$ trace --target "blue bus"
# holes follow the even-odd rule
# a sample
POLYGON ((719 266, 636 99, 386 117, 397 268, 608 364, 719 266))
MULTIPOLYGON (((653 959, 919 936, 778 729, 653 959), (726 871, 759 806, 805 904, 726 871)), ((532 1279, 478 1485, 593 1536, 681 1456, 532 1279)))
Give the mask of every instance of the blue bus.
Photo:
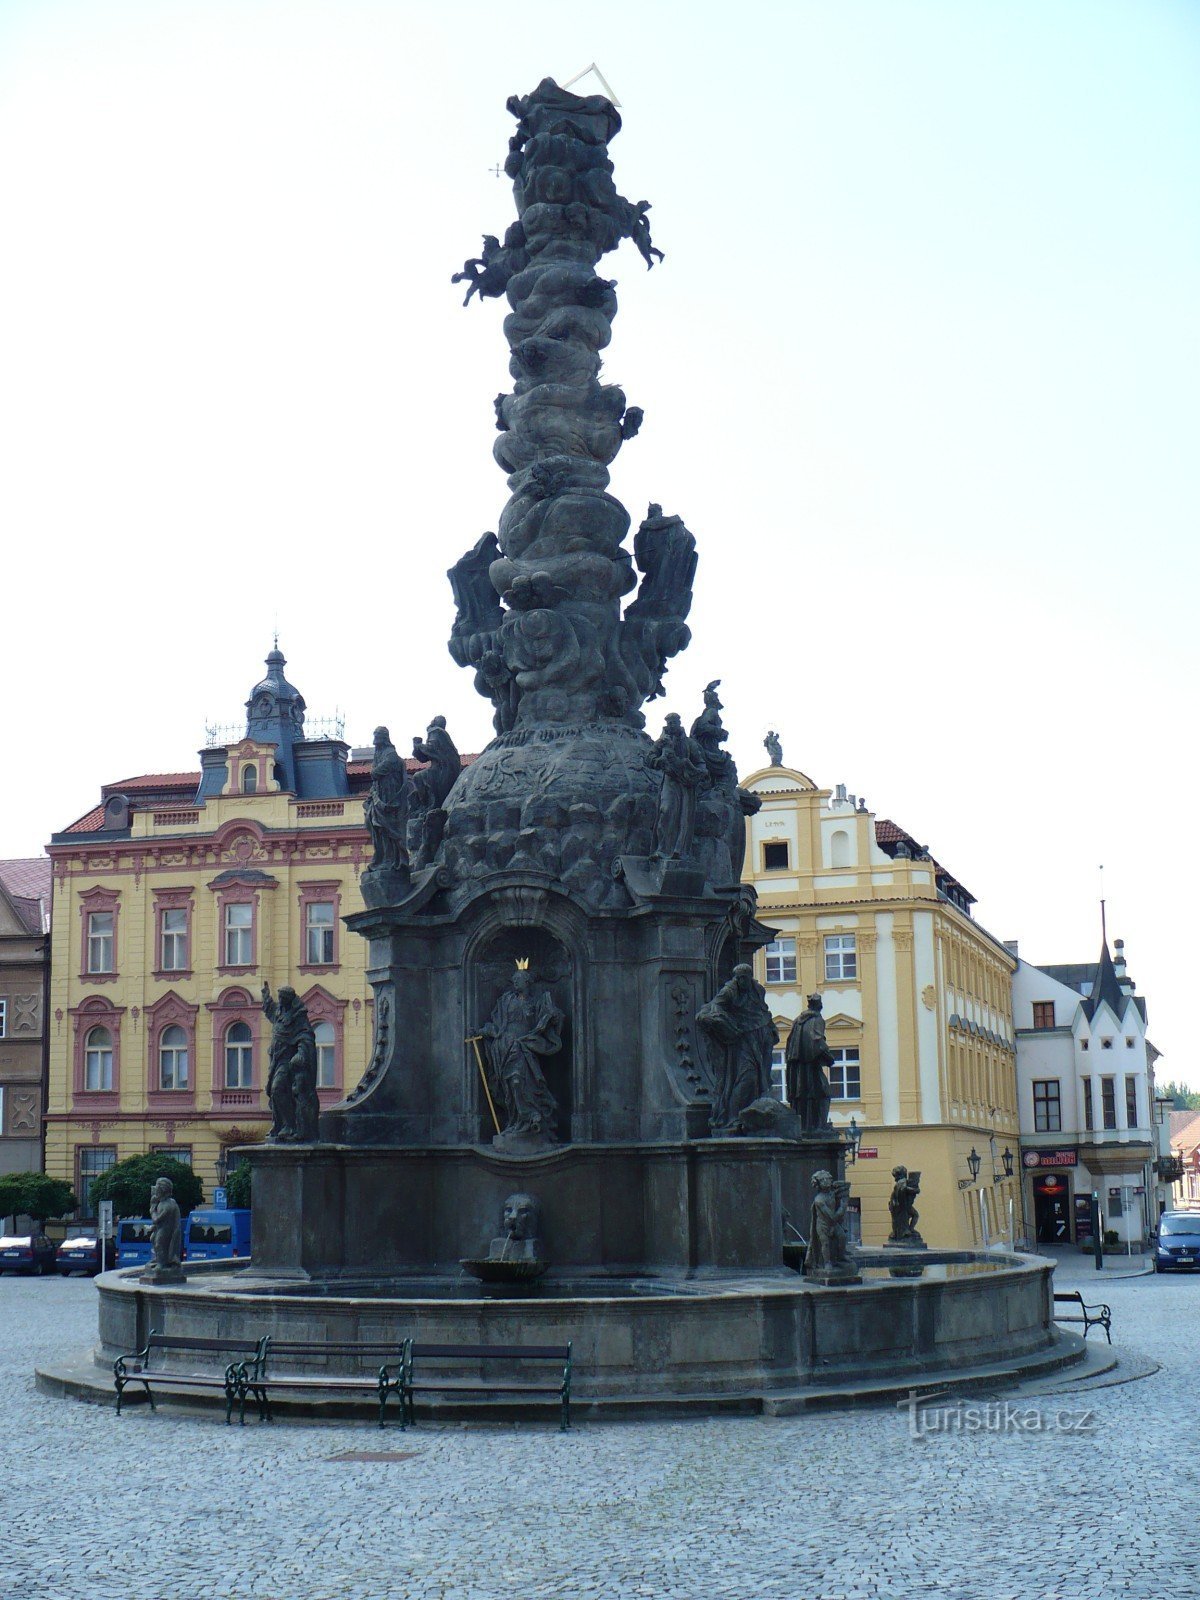
POLYGON ((151 1261, 151 1241, 152 1223, 149 1218, 126 1218, 117 1223, 117 1252, 116 1265, 118 1269, 140 1265, 145 1266, 151 1261))
POLYGON ((250 1209, 195 1209, 187 1219, 185 1226, 185 1252, 190 1261, 250 1256, 250 1209))

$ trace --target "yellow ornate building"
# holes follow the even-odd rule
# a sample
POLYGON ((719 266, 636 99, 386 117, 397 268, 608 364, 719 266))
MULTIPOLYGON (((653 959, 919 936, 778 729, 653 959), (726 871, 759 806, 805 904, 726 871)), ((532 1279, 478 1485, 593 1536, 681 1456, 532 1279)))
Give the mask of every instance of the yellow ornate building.
POLYGON ((1016 958, 971 917, 972 896, 902 828, 871 813, 844 790, 821 790, 801 772, 778 764, 752 774, 744 783, 763 803, 749 823, 745 878, 759 893, 759 919, 780 932, 757 962, 781 1034, 776 1069, 782 1083, 784 1040, 808 993, 820 993, 833 1056, 831 1120, 845 1128, 853 1118, 862 1135, 852 1182, 861 1205, 863 1239, 877 1245, 887 1238, 892 1166, 902 1164, 921 1173, 920 1231, 930 1246, 971 1246, 1006 1235, 1011 1200, 1017 1232, 1022 1231, 1019 1175, 1009 1176, 1018 1148, 1017 1094, 1011 984, 1016 958))
POLYGON ((362 907, 357 877, 371 855, 361 812, 370 763, 352 762, 341 738, 305 738, 303 699, 283 676, 284 658, 275 648, 247 704, 246 736, 204 749, 200 772, 146 775, 103 787, 100 804, 50 841, 53 893, 46 1171, 71 1182, 85 1208, 89 1180, 121 1158, 161 1149, 191 1162, 209 1192, 225 1171, 225 1150, 263 1136, 270 1122, 264 1091, 269 1030, 260 1008, 262 984, 296 986, 316 1026, 321 1101, 329 1105, 356 1083, 366 1065, 372 1033, 365 941, 346 932, 341 917, 362 907))

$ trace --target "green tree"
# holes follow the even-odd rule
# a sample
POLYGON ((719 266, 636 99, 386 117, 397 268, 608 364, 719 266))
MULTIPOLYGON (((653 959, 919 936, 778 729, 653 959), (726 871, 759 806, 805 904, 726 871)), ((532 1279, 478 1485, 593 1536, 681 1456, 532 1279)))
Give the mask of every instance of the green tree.
POLYGON ((231 1209, 247 1209, 251 1207, 252 1171, 249 1162, 242 1162, 229 1173, 225 1184, 228 1204, 231 1209))
POLYGON ((14 1173, 0 1177, 0 1217, 27 1215, 44 1224, 47 1219, 60 1217, 76 1209, 77 1200, 69 1184, 41 1173, 14 1173))
POLYGON ((1180 1082, 1171 1081, 1161 1086, 1157 1092, 1161 1095, 1171 1099, 1175 1110, 1183 1110, 1200 1111, 1200 1092, 1189 1090, 1186 1085, 1180 1082))
POLYGON ((203 1186, 189 1165, 165 1155, 149 1154, 122 1160, 91 1182, 89 1200, 93 1215, 100 1200, 112 1200, 116 1218, 148 1216, 153 1183, 161 1176, 172 1181, 174 1196, 184 1216, 203 1202, 203 1186))

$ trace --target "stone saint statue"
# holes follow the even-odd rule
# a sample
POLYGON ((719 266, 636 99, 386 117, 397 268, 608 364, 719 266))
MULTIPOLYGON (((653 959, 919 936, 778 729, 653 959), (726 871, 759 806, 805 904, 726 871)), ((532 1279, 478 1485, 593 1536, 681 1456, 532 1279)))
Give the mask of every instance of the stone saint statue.
POLYGON ((505 1126, 492 1141, 499 1149, 533 1149, 556 1143, 557 1104, 545 1080, 539 1058, 555 1054, 561 1049, 564 1017, 545 986, 536 984, 527 962, 518 964, 507 989, 502 994, 481 1031, 492 1081, 493 1094, 505 1111, 505 1126))
POLYGON ((822 1170, 812 1176, 813 1195, 808 1246, 805 1261, 806 1272, 809 1276, 828 1279, 857 1277, 849 1256, 847 1225, 849 1184, 835 1181, 830 1172, 822 1170))
POLYGON ((697 1022, 713 1041, 716 1064, 716 1096, 711 1118, 713 1132, 737 1131, 740 1114, 759 1099, 770 1095, 771 1053, 777 1042, 776 1028, 761 985, 756 982, 750 965, 739 963, 713 1000, 697 1013, 697 1022))
POLYGON ((783 762, 781 743, 777 731, 769 730, 763 741, 764 746, 768 754, 771 766, 782 766, 783 762))
POLYGON ((812 993, 808 998, 808 1008, 792 1023, 785 1049, 787 1094, 789 1103, 800 1117, 802 1131, 809 1133, 823 1131, 829 1127, 828 1111, 831 1096, 826 1070, 834 1059, 826 1041, 821 995, 812 993))
POLYGON ((888 1244, 922 1248, 925 1243, 916 1227, 919 1215, 915 1208, 915 1199, 920 1190, 920 1172, 910 1173, 904 1165, 898 1165, 891 1170, 894 1182, 888 1204, 892 1224, 888 1244))
POLYGON ((666 717, 662 734, 652 747, 647 758, 647 764, 661 773, 661 784, 652 855, 656 859, 676 859, 689 856, 694 838, 697 790, 707 777, 707 768, 698 746, 685 732, 679 714, 671 713, 666 717))
POLYGON ((150 1207, 151 1229, 151 1265, 140 1276, 143 1281, 180 1281, 183 1276, 181 1267, 182 1223, 179 1205, 174 1198, 172 1181, 161 1176, 154 1184, 150 1207))
POLYGON ((430 764, 411 776, 407 820, 407 846, 410 856, 418 866, 427 865, 433 858, 441 841, 445 823, 444 803, 461 772, 461 759, 458 750, 446 729, 446 719, 439 715, 429 723, 424 740, 417 736, 413 741, 414 759, 430 764))
POLYGON ((316 1141, 320 1106, 316 1088, 317 1056, 314 1030, 306 1009, 291 986, 282 986, 277 1000, 272 998, 269 984, 262 985, 262 1009, 272 1025, 267 1092, 273 1119, 268 1139, 275 1142, 311 1143, 316 1141))
POLYGON ((409 861, 406 838, 409 795, 409 783, 406 765, 391 742, 388 728, 381 726, 374 730, 374 757, 372 766, 370 791, 364 805, 364 820, 372 838, 374 853, 370 866, 372 870, 402 870, 408 868, 409 861))

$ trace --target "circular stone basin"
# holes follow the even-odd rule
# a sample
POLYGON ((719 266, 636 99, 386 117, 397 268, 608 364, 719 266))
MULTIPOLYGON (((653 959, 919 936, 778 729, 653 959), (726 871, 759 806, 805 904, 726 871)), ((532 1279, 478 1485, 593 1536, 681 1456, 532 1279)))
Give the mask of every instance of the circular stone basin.
POLYGON ((269 1279, 240 1263, 195 1267, 182 1286, 153 1286, 114 1272, 100 1276, 100 1364, 138 1348, 149 1327, 233 1339, 312 1339, 349 1343, 411 1338, 424 1343, 574 1345, 572 1400, 602 1408, 688 1408, 789 1409, 812 1399, 877 1395, 984 1367, 996 1375, 1041 1370, 1079 1358, 1083 1342, 1056 1330, 1051 1315, 1051 1261, 1043 1257, 928 1252, 898 1260, 895 1253, 862 1252, 860 1285, 813 1285, 781 1266, 776 1273, 677 1278, 548 1275, 530 1284, 487 1285, 447 1274, 390 1279, 302 1281, 269 1279))

